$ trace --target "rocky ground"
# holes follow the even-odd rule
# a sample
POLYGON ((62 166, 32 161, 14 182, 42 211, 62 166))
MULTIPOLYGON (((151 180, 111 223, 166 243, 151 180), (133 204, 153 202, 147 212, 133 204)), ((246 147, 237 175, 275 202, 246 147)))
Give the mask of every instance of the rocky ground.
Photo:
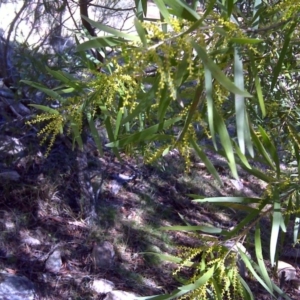
MULTIPOLYGON (((61 137, 57 139, 49 156, 45 157, 45 147, 41 147, 36 136, 36 128, 25 125, 25 120, 29 118, 33 111, 19 102, 15 102, 13 94, 2 86, 0 125, 0 295, 5 299, 133 299, 135 295, 146 296, 171 292, 178 285, 171 273, 176 268, 175 264, 165 262, 147 252, 177 255, 179 245, 194 246, 199 241, 187 233, 160 231, 160 226, 183 225, 187 222, 194 225, 212 225, 227 229, 235 226, 240 218, 233 209, 229 210, 207 204, 197 205, 191 202, 187 194, 196 194, 206 196, 244 195, 258 198, 264 188, 263 184, 241 172, 241 182, 232 179, 224 161, 208 152, 224 182, 224 187, 220 186, 206 170, 202 162, 194 158, 191 174, 184 173, 184 164, 178 152, 173 151, 154 165, 145 166, 139 154, 134 158, 123 155, 120 163, 107 148, 102 158, 91 142, 87 141, 84 153, 88 175, 87 181, 96 211, 96 220, 91 224, 82 214, 82 184, 78 171, 77 153, 71 149, 68 139, 61 137)), ((254 290, 256 299, 271 299, 254 281, 250 285, 254 290)), ((289 285, 285 288, 293 299, 299 299, 298 289, 289 285)), ((295 259, 287 261, 296 266, 295 259)))

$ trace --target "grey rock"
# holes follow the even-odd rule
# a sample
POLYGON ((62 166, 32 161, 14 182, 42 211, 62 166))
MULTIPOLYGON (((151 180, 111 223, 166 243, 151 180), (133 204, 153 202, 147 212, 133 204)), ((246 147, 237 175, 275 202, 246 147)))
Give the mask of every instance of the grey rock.
POLYGON ((41 241, 40 240, 36 238, 31 236, 28 232, 22 231, 20 233, 21 240, 22 242, 31 246, 37 246, 41 245, 41 241))
POLYGON ((120 174, 117 174, 113 176, 115 180, 116 179, 119 183, 123 184, 132 180, 136 178, 136 175, 135 174, 131 176, 129 176, 124 174, 118 173, 120 174))
POLYGON ((106 241, 100 244, 99 244, 95 242, 93 248, 92 254, 92 258, 96 268, 109 269, 112 267, 115 254, 114 248, 112 244, 110 242, 106 241))
POLYGON ((35 296, 35 289, 33 284, 30 280, 23 276, 18 276, 6 274, 0 274, 0 299, 3 300, 33 300, 35 296))
POLYGON ((224 241, 224 246, 229 249, 229 250, 234 252, 238 254, 239 252, 240 251, 247 255, 248 258, 251 259, 251 256, 245 247, 239 242, 229 240, 225 242, 224 241))
POLYGON ((59 272, 62 265, 61 252, 59 249, 57 249, 51 253, 46 261, 45 267, 47 271, 54 273, 58 273, 59 272))
POLYGON ((7 136, 3 135, 1 135, 0 138, 1 145, 0 146, 0 151, 7 154, 12 155, 18 154, 23 151, 25 150, 25 149, 24 145, 20 142, 20 140, 14 137, 7 136))
POLYGON ((113 290, 115 287, 114 283, 110 281, 103 279, 95 279, 92 284, 91 287, 91 289, 95 292, 99 294, 105 294, 113 290))
POLYGON ((20 174, 19 176, 18 172, 14 171, 10 170, 12 171, 5 171, 0 173, 0 178, 7 180, 18 181, 20 178, 20 174))
POLYGON ((112 194, 117 195, 122 187, 122 184, 116 180, 112 180, 110 186, 112 194))
POLYGON ((123 291, 119 290, 115 290, 108 293, 104 299, 105 300, 133 300, 138 298, 139 296, 133 293, 123 291))
POLYGON ((236 190, 239 191, 243 190, 244 187, 242 182, 240 180, 230 179, 230 181, 236 190))
POLYGON ((278 261, 278 270, 277 268, 278 277, 281 278, 282 276, 284 277, 286 281, 294 280, 297 279, 297 272, 295 268, 291 265, 287 263, 282 261, 278 261))

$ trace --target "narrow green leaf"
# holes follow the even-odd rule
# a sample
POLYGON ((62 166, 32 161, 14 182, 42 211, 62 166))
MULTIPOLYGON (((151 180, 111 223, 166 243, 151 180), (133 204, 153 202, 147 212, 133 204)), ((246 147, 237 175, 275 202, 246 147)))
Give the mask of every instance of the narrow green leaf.
POLYGON ((77 50, 77 48, 80 44, 78 37, 75 34, 75 40, 77 47, 76 45, 76 50, 80 57, 82 61, 83 65, 87 67, 87 69, 95 71, 96 67, 95 65, 88 57, 89 54, 87 52, 83 51, 81 51, 77 50))
POLYGON ((83 144, 80 132, 81 132, 81 128, 79 128, 78 124, 79 123, 75 121, 77 120, 72 119, 71 118, 70 123, 71 130, 73 134, 73 142, 76 141, 80 150, 83 151, 83 144))
POLYGON ((223 183, 217 171, 212 163, 207 157, 205 153, 199 146, 195 140, 191 138, 190 141, 191 144, 200 158, 201 160, 205 165, 210 174, 214 175, 213 176, 218 182, 222 187, 223 185, 223 183))
POLYGON ((235 0, 227 0, 227 15, 228 19, 230 19, 232 12, 234 1, 235 0))
POLYGON ((259 22, 260 16, 261 14, 262 16, 262 12, 265 11, 265 7, 261 7, 261 9, 258 8, 262 5, 262 0, 256 0, 254 1, 253 14, 253 20, 252 18, 253 29, 258 29, 259 22))
POLYGON ((280 163, 276 148, 268 135, 264 129, 260 126, 259 125, 259 130, 265 146, 269 153, 270 153, 271 157, 275 163, 277 175, 279 178, 280 174, 280 163))
POLYGON ((263 96, 262 90, 259 77, 257 76, 259 75, 255 75, 255 85, 258 99, 260 107, 262 114, 263 118, 264 117, 266 116, 266 112, 263 96))
POLYGON ((249 51, 250 64, 252 71, 253 74, 255 78, 255 82, 256 92, 260 109, 262 113, 262 115, 263 119, 266 115, 266 110, 264 101, 263 96, 262 90, 260 82, 260 77, 259 79, 257 67, 255 62, 253 54, 250 52, 249 51))
POLYGON ((83 20, 84 19, 96 28, 101 30, 102 31, 113 35, 113 36, 121 38, 132 41, 138 41, 139 39, 139 37, 135 35, 128 34, 114 28, 106 25, 102 23, 96 22, 83 15, 82 16, 83 20))
MULTIPOLYGON (((124 125, 126 132, 127 133, 131 132, 130 131, 130 123, 128 122, 127 121, 124 125)), ((128 116, 128 109, 125 107, 123 107, 124 112, 123 115, 123 119, 128 116)), ((122 121, 121 124, 123 123, 122 121)))
POLYGON ((252 206, 238 204, 230 202, 227 202, 223 203, 218 203, 218 205, 226 207, 234 210, 238 210, 250 213, 257 211, 259 209, 255 208, 251 207, 252 206))
POLYGON ((116 140, 118 136, 121 124, 121 122, 123 115, 123 109, 121 108, 118 113, 117 115, 115 127, 114 138, 114 140, 116 140))
POLYGON ((147 13, 147 6, 148 0, 141 0, 142 4, 142 6, 144 14, 145 16, 147 13))
MULTIPOLYGON (((105 127, 110 141, 114 141, 114 136, 113 129, 111 124, 110 119, 109 117, 106 117, 105 122, 105 127)), ((122 159, 117 149, 118 148, 113 146, 112 148, 113 152, 120 161, 122 161, 122 159)))
POLYGON ((231 38, 229 41, 236 44, 248 45, 260 43, 264 41, 265 40, 260 39, 246 38, 231 38))
POLYGON ((188 71, 188 64, 189 54, 187 53, 185 53, 182 59, 179 63, 177 67, 177 71, 175 75, 174 84, 177 87, 181 86, 183 83, 183 78, 188 77, 189 72, 188 71))
MULTIPOLYGON (((296 160, 297 167, 298 171, 298 174, 300 174, 300 152, 298 144, 295 140, 293 143, 295 156, 296 160)), ((299 207, 298 205, 297 207, 299 207)))
POLYGON ((243 154, 238 146, 234 140, 233 143, 233 144, 236 152, 241 161, 244 166, 250 169, 252 168, 249 163, 247 157, 243 154))
POLYGON ((145 15, 146 17, 147 13, 147 0, 135 0, 136 11, 136 15, 139 20, 143 21, 145 15))
POLYGON ((182 231, 201 231, 206 233, 215 234, 219 234, 223 232, 223 230, 219 228, 210 226, 168 226, 166 227, 162 227, 158 228, 161 230, 182 231))
POLYGON ((279 58, 277 63, 273 71, 273 77, 270 89, 272 92, 274 88, 282 68, 282 64, 285 57, 290 44, 291 37, 295 29, 298 24, 298 22, 293 22, 286 34, 284 40, 283 46, 282 46, 279 58))
POLYGON ((151 89, 147 94, 145 94, 141 95, 139 102, 135 109, 126 117, 123 119, 121 124, 124 124, 128 122, 132 122, 132 120, 140 114, 145 112, 152 104, 152 101, 149 101, 154 98, 155 93, 153 92, 156 91, 151 89))
POLYGON ((213 61, 208 55, 204 49, 195 42, 191 40, 191 43, 193 47, 194 48, 206 67, 210 70, 215 79, 229 91, 235 94, 238 94, 245 97, 253 97, 246 91, 240 90, 221 70, 213 61))
MULTIPOLYGON (((300 214, 299 211, 296 215, 294 224, 293 239, 294 243, 296 243, 299 237, 300 220, 300 214)), ((296 207, 300 207, 300 200, 299 193, 297 193, 296 196, 296 204, 295 202, 296 207)))
MULTIPOLYGON (((139 131, 143 131, 145 128, 145 115, 144 113, 140 113, 138 114, 139 124, 139 131)), ((128 124, 130 123, 125 123, 128 124)))
MULTIPOLYGON (((207 197, 209 198, 194 199, 191 201, 196 202, 205 203, 203 202, 216 203, 221 204, 226 202, 231 203, 240 203, 245 204, 260 203, 261 199, 259 198, 240 197, 207 197)), ((194 195, 194 197, 198 197, 200 196, 194 195)), ((190 194, 189 196, 191 196, 190 194)))
MULTIPOLYGON (((288 197, 286 211, 292 211, 294 206, 295 200, 294 202, 295 198, 294 195, 288 197)), ((283 229, 283 232, 280 236, 280 241, 278 245, 282 250, 285 244, 286 233, 285 235, 284 232, 286 232, 286 230, 284 231, 283 229)), ((291 214, 285 214, 283 218, 283 221, 284 227, 285 229, 285 224, 290 224, 291 220, 291 214)))
POLYGON ((239 282, 240 281, 244 288, 244 298, 242 299, 247 300, 253 300, 255 299, 250 288, 244 279, 239 275, 238 278, 239 282))
POLYGON ((273 198, 274 197, 276 197, 274 200, 274 209, 272 219, 272 227, 270 241, 270 257, 271 265, 274 266, 275 264, 275 260, 277 245, 278 237, 280 228, 282 221, 282 217, 280 201, 277 197, 279 195, 274 195, 276 193, 273 193, 273 198))
POLYGON ((166 6, 163 0, 153 0, 153 1, 157 6, 159 10, 161 15, 162 15, 164 19, 168 24, 170 21, 170 15, 166 6))
POLYGON ((257 136, 252 127, 251 129, 251 134, 253 142, 257 149, 259 154, 265 159, 265 163, 266 163, 271 167, 274 169, 276 169, 268 153, 263 145, 257 136))
POLYGON ((273 292, 263 280, 256 272, 253 267, 254 262, 250 262, 249 258, 247 256, 243 251, 239 250, 239 253, 244 262, 246 266, 259 283, 263 286, 265 290, 269 292, 272 296, 274 296, 273 292))
POLYGON ((274 291, 278 293, 278 296, 280 296, 284 299, 289 300, 296 300, 291 298, 283 291, 273 282, 273 287, 274 291))
POLYGON ((245 112, 245 121, 247 125, 245 127, 245 131, 244 135, 245 139, 246 147, 251 157, 254 158, 255 154, 251 136, 250 127, 250 123, 249 118, 247 112, 245 112))
MULTIPOLYGON (((165 261, 173 262, 174 263, 179 264, 183 263, 183 262, 182 258, 176 257, 177 256, 168 255, 160 253, 152 252, 141 252, 138 254, 151 254, 157 256, 161 259, 165 261)), ((191 262, 185 262, 184 265, 188 267, 190 267, 194 264, 191 262)))
POLYGON ((215 108, 214 109, 215 123, 216 131, 218 132, 221 142, 222 146, 223 146, 226 157, 228 161, 228 164, 231 170, 233 176, 237 179, 239 178, 238 176, 233 149, 230 137, 227 130, 225 123, 221 115, 219 115, 219 114, 215 108))
POLYGON ((176 289, 172 294, 166 295, 157 295, 155 296, 139 297, 135 299, 142 300, 166 300, 179 299, 177 298, 187 293, 187 291, 178 289, 176 289))
POLYGON ((204 67, 205 75, 205 87, 207 103, 207 115, 209 128, 213 143, 215 149, 218 150, 216 139, 214 121, 214 110, 213 91, 213 82, 212 78, 211 73, 208 68, 204 67))
POLYGON ((210 0, 206 7, 205 11, 201 18, 192 24, 190 28, 187 29, 187 30, 180 34, 181 35, 179 36, 188 34, 190 33, 197 29, 201 26, 203 22, 206 18, 211 12, 214 8, 217 0, 210 0))
POLYGON ((172 9, 170 13, 176 16, 180 19, 184 19, 189 21, 194 22, 200 19, 200 17, 198 13, 182 1, 178 0, 164 0, 164 2, 172 9))
POLYGON ((74 88, 67 88, 59 90, 60 93, 63 94, 69 94, 74 92, 77 90, 74 88))
POLYGON ((66 100, 57 93, 50 89, 42 85, 31 81, 26 80, 22 80, 19 82, 22 82, 33 87, 38 89, 39 90, 43 92, 49 96, 54 100, 58 100, 59 102, 64 103, 66 100))
POLYGON ((247 216, 231 230, 226 232, 224 231, 223 233, 227 240, 233 237, 236 237, 237 234, 245 228, 245 226, 249 226, 255 219, 257 219, 260 213, 260 210, 257 210, 250 212, 247 216))
POLYGON ((255 232, 255 248, 256 256, 258 263, 259 268, 261 276, 264 281, 268 286, 271 291, 273 292, 273 286, 271 280, 269 276, 264 262, 262 253, 261 236, 259 225, 260 224, 257 224, 255 232))
POLYGON ((201 83, 196 89, 195 93, 194 98, 191 105, 190 104, 189 110, 187 114, 183 128, 178 137, 176 143, 177 143, 182 140, 190 125, 193 117, 198 108, 199 105, 202 99, 201 94, 202 96, 202 91, 203 87, 201 83))
POLYGON ((78 82, 78 80, 74 77, 71 75, 65 72, 58 70, 59 71, 53 70, 49 69, 51 68, 46 67, 46 69, 50 75, 64 83, 78 91, 81 91, 83 87, 83 84, 78 82))
MULTIPOLYGON (((297 144, 300 145, 300 136, 298 132, 298 131, 294 125, 289 122, 288 123, 288 127, 290 135, 291 135, 295 142, 296 147, 298 148, 297 144)), ((299 154, 296 150, 295 154, 299 157, 299 154)), ((299 162, 298 165, 299 167, 299 162)), ((300 161, 299 159, 298 161, 300 161)))
MULTIPOLYGON (((158 127, 159 129, 160 124, 156 124, 156 125, 150 127, 140 132, 138 132, 120 140, 116 141, 106 144, 107 147, 122 147, 126 145, 131 143, 136 144, 142 141, 146 141, 152 138, 154 134, 158 132, 158 127)), ((163 124, 162 129, 166 129, 170 127, 172 125, 178 122, 183 118, 179 116, 165 121, 163 124)), ((161 136, 165 136, 167 135, 163 135, 161 136)))
POLYGON ((105 125, 108 136, 110 141, 114 141, 114 137, 113 130, 110 120, 109 116, 108 118, 107 116, 105 120, 105 125))
MULTIPOLYGON (((245 99, 242 95, 235 94, 235 105, 236 121, 237 135, 238 139, 239 147, 242 153, 245 154, 245 138, 244 133, 245 135, 246 128, 245 127, 249 124, 246 124, 245 109, 245 99)), ((235 46, 234 53, 234 80, 235 84, 240 90, 244 90, 244 80, 243 63, 241 58, 236 47, 235 46)))
POLYGON ((140 21, 139 22, 138 18, 135 18, 134 20, 134 24, 137 32, 140 38, 143 45, 143 47, 147 47, 148 43, 147 44, 147 39, 145 30, 142 25, 140 21))
POLYGON ((57 115, 61 114, 58 112, 60 111, 58 111, 55 109, 53 109, 47 106, 34 104, 29 104, 29 106, 33 107, 40 110, 45 111, 45 112, 57 115))
POLYGON ((85 51, 93 48, 112 47, 118 46, 124 44, 125 42, 126 41, 113 36, 104 36, 102 37, 97 37, 93 38, 88 41, 82 43, 76 47, 76 50, 79 51, 85 51))
POLYGON ((160 100, 158 110, 158 118, 160 126, 159 126, 158 130, 160 131, 162 128, 165 117, 166 112, 171 102, 171 98, 169 94, 169 90, 167 86, 165 86, 161 92, 160 96, 160 100))
POLYGON ((209 280, 213 283, 213 287, 215 291, 217 297, 216 300, 223 300, 223 297, 222 292, 220 286, 220 284, 216 282, 217 281, 213 278, 212 278, 209 280))
POLYGON ((181 290, 183 290, 189 292, 194 290, 197 289, 203 285, 213 276, 216 267, 214 264, 211 268, 198 279, 193 283, 191 284, 180 287, 178 288, 181 290))

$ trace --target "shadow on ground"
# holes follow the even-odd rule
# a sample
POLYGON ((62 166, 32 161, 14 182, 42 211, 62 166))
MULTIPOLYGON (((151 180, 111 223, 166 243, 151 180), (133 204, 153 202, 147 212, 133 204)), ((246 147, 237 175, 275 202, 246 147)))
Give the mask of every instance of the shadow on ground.
MULTIPOLYGON (((188 223, 194 225, 210 225, 228 229, 238 222, 232 211, 207 204, 198 205, 192 202, 187 194, 196 194, 204 196, 240 195, 243 191, 236 191, 230 181, 226 167, 218 162, 221 175, 225 183, 223 188, 207 173, 200 161, 194 160, 190 175, 184 172, 184 163, 178 155, 169 155, 152 166, 145 166, 140 159, 130 159, 124 155, 122 163, 118 161, 107 151, 102 159, 94 152, 88 153, 89 163, 94 191, 97 195, 96 204, 98 220, 96 225, 90 228, 82 219, 78 205, 79 190, 75 164, 75 154, 58 138, 48 158, 41 154, 46 150, 39 146, 34 133, 20 123, 14 129, 23 128, 24 132, 10 135, 21 141, 24 147, 22 152, 10 154, 8 151, 1 153, 1 166, 7 170, 19 172, 21 178, 17 181, 3 180, 0 186, 0 224, 1 228, 0 243, 0 269, 10 273, 23 275, 30 279, 38 289, 40 299, 97 299, 89 287, 94 279, 102 278, 112 280, 118 289, 135 292, 141 295, 150 295, 171 292, 177 285, 171 274, 176 265, 162 261, 158 256, 148 254, 152 252, 176 255, 178 245, 195 246, 199 241, 186 233, 159 230, 161 226, 184 225, 188 223), (91 258, 92 246, 95 241, 110 241, 114 246, 116 255, 113 267, 107 271, 99 270, 94 266, 91 258), (45 261, 53 249, 58 246, 62 249, 62 267, 58 273, 52 274, 45 269, 45 261), (122 184, 116 181, 116 174, 134 175, 134 179, 122 184)), ((253 196, 258 195, 261 190, 259 183, 251 182, 246 192, 253 196)))

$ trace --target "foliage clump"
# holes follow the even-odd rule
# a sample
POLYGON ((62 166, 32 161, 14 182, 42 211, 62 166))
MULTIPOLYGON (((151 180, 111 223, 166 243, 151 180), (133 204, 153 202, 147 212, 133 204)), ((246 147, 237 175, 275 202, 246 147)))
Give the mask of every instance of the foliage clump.
POLYGON ((186 287, 190 285, 190 292, 179 298, 180 299, 242 299, 244 292, 241 282, 237 260, 239 259, 237 253, 228 251, 226 247, 218 245, 214 245, 212 246, 190 247, 180 247, 180 256, 182 260, 178 269, 174 273, 179 281, 185 285, 186 287), (188 276, 184 275, 187 270, 186 266, 190 266, 189 269, 188 276))
MULTIPOLYGON (((273 267, 280 250, 279 243, 287 229, 291 214, 299 221, 299 175, 300 165, 299 110, 297 98, 299 87, 293 82, 296 77, 299 63, 294 56, 295 51, 299 57, 299 40, 292 38, 300 31, 298 19, 300 7, 291 0, 282 1, 270 6, 266 1, 252 1, 251 6, 229 1, 213 2, 201 17, 181 1, 160 0, 162 19, 155 23, 144 23, 142 18, 135 23, 138 37, 116 32, 102 25, 98 28, 114 35, 96 38, 98 48, 114 45, 115 55, 106 59, 105 63, 98 65, 102 72, 88 71, 89 80, 83 81, 60 72, 52 72, 53 76, 63 82, 71 91, 65 88, 48 91, 52 98, 59 101, 61 106, 57 110, 43 108, 46 113, 30 122, 50 122, 39 134, 44 139, 51 134, 50 147, 60 128, 67 125, 77 143, 82 144, 80 135, 87 123, 96 142, 100 139, 96 131, 96 120, 105 125, 110 142, 106 145, 117 152, 117 149, 142 150, 147 163, 175 148, 180 150, 189 171, 191 148, 197 153, 211 174, 221 183, 221 179, 214 165, 208 158, 199 140, 204 136, 211 138, 214 152, 225 158, 235 178, 239 179, 237 163, 249 174, 267 183, 266 191, 261 198, 233 197, 208 199, 200 195, 191 195, 197 203, 210 202, 246 213, 246 217, 232 230, 225 232, 227 240, 234 239, 241 233, 248 234, 256 225, 255 238, 255 248, 258 265, 244 257, 252 274, 271 295, 284 295, 283 291, 271 280, 263 259, 259 227, 260 220, 269 214, 272 227, 270 235, 269 261, 273 267), (281 167, 283 159, 279 153, 283 149, 296 169, 293 173, 281 167), (249 157, 264 165, 261 169, 249 163, 249 157), (229 124, 234 126, 234 134, 228 131, 229 124)), ((237 257, 219 245, 185 250, 177 276, 186 286, 176 294, 183 299, 236 298, 242 297, 244 292, 251 298, 250 289, 240 276, 236 265, 237 257), (192 265, 192 276, 183 277, 184 268, 192 265), (196 262, 197 255, 201 259, 196 262)), ((87 50, 95 47, 94 39, 78 45, 78 51, 87 50)), ((294 240, 298 238, 299 227, 295 227, 294 240)), ((136 17, 144 15, 144 11, 138 11, 136 17)))
MULTIPOLYGON (((228 32, 234 32, 228 24, 234 24, 229 22, 223 22, 215 17, 207 31, 197 30, 193 31, 192 36, 183 33, 191 27, 191 22, 174 18, 170 22, 168 30, 163 29, 164 23, 142 23, 143 29, 146 33, 146 46, 139 42, 128 43, 121 46, 120 53, 107 58, 105 64, 101 65, 101 71, 88 74, 89 80, 72 79, 77 83, 72 85, 72 96, 67 96, 62 99, 60 94, 55 100, 59 100, 61 106, 57 109, 58 115, 52 110, 47 110, 42 118, 38 116, 28 123, 34 123, 45 121, 47 113, 52 121, 45 130, 41 130, 39 135, 44 143, 51 131, 52 135, 49 143, 48 152, 53 144, 54 138, 58 131, 58 126, 63 127, 68 124, 74 137, 79 143, 79 136, 85 123, 84 119, 93 120, 97 119, 104 123, 110 132, 109 137, 112 147, 131 149, 137 146, 144 151, 146 163, 150 163, 165 153, 167 149, 177 148, 184 157, 188 171, 190 167, 190 139, 196 139, 199 126, 203 127, 203 131, 209 138, 209 132, 207 128, 205 104, 196 103, 193 94, 196 88, 203 88, 204 72, 204 66, 201 60, 195 59, 196 55, 191 40, 205 48, 210 41, 209 47, 215 47, 216 38, 208 40, 207 35, 214 34, 219 35, 218 30, 219 26, 223 26, 228 32), (181 125, 187 124, 186 130, 179 132, 173 124, 181 125), (130 135, 140 131, 142 138, 138 139, 129 138, 130 135), (154 77, 147 73, 149 69, 154 71, 154 77), (151 129, 152 124, 160 124, 155 128, 151 129), (187 123, 186 115, 190 116, 187 123), (190 87, 191 93, 186 92, 190 87)), ((218 111, 223 114, 223 106, 230 93, 219 82, 214 82, 213 97, 218 111)), ((216 58, 225 64, 224 55, 220 54, 216 58)), ((230 37, 221 41, 224 46, 228 45, 230 37)), ((200 97, 206 97, 203 92, 200 97)), ((240 31, 237 36, 242 36, 240 31)))

